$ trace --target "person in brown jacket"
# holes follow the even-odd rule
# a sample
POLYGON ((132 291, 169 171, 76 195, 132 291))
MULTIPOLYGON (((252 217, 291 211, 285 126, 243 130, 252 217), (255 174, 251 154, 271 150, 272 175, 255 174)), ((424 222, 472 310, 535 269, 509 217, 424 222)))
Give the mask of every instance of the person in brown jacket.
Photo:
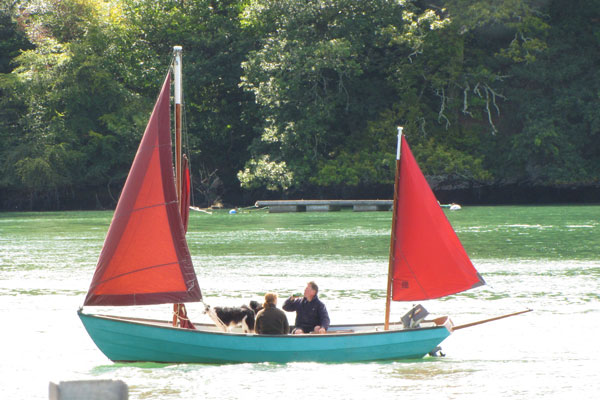
POLYGON ((266 293, 265 296, 264 308, 257 313, 255 324, 255 332, 258 334, 267 334, 276 335, 289 333, 289 325, 286 314, 281 310, 276 307, 278 295, 274 293, 266 293))

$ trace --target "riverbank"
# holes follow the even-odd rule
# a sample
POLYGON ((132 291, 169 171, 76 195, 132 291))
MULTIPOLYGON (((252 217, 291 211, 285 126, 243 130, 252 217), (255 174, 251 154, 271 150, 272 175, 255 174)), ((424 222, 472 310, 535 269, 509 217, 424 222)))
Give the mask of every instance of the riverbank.
MULTIPOLYGON (((542 186, 534 186, 514 184, 506 185, 468 186, 434 185, 434 192, 440 203, 458 203, 464 205, 529 205, 552 204, 600 204, 600 184, 584 186, 570 185, 542 186)), ((119 193, 115 191, 102 193, 90 192, 72 192, 61 197, 45 198, 19 191, 7 191, 0 194, 0 211, 53 211, 114 209, 119 193)), ((293 190, 286 194, 262 191, 233 193, 224 197, 223 204, 225 208, 246 207, 252 206, 258 200, 313 199, 317 200, 330 199, 343 200, 392 199, 393 189, 392 185, 375 185, 362 188, 350 187, 342 189, 313 188, 309 191, 301 192, 293 190)), ((193 199, 193 205, 200 207, 211 207, 201 196, 197 195, 193 199)))

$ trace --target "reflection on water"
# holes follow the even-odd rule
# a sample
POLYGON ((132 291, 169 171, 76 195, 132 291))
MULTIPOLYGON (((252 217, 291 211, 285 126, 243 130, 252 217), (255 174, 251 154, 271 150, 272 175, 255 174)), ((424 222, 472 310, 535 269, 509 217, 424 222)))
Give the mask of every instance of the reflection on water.
MULTIPOLYGON (((112 212, 35 213, 0 213, 0 317, 2 324, 0 379, 4 399, 47 399, 47 383, 79 379, 121 379, 130 386, 130 399, 235 399, 260 396, 273 398, 295 395, 353 399, 371 398, 392 399, 405 396, 415 399, 481 399, 482 395, 496 398, 593 399, 600 389, 595 373, 600 354, 595 338, 600 327, 600 206, 573 207, 467 207, 447 215, 488 286, 423 304, 434 315, 448 315, 459 325, 532 307, 534 312, 455 332, 442 345, 447 357, 395 362, 345 364, 292 363, 288 364, 194 365, 169 365, 152 363, 112 364, 95 347, 75 315, 89 286, 112 212)), ((205 301, 213 305, 240 305, 252 299, 260 300, 266 291, 276 291, 283 297, 301 290, 308 280, 315 279, 334 323, 375 322, 383 320, 391 212, 354 213, 350 212, 282 214, 257 213, 230 215, 225 212, 211 215, 191 214, 189 244, 205 301)), ((168 319, 171 312, 169 304, 149 307, 96 308, 92 311, 168 319)), ((192 320, 209 323, 198 304, 187 305, 192 320)), ((392 319, 399 319, 413 304, 395 303, 392 307, 392 319)))

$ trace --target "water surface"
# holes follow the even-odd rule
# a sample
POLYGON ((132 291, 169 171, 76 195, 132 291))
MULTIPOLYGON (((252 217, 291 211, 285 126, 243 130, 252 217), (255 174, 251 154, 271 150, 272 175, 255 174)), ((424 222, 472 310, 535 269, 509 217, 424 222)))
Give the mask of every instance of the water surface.
MULTIPOLYGON (((48 399, 48 382, 84 379, 121 379, 130 386, 130 399, 233 399, 253 397, 319 396, 329 398, 481 399, 483 395, 497 398, 594 399, 600 391, 596 370, 600 355, 596 337, 600 327, 600 206, 548 206, 540 207, 467 207, 447 215, 488 286, 423 304, 434 315, 449 314, 457 325, 532 307, 535 312, 455 332, 442 345, 446 357, 419 360, 349 364, 317 364, 313 363, 213 365, 112 364, 94 345, 76 316, 91 279, 113 212, 0 213, 0 318, 2 322, 0 384, 5 399, 48 399)), ((356 213, 343 211, 327 213, 270 214, 259 212, 230 215, 225 212, 210 215, 194 213, 191 217, 188 241, 206 303, 214 305, 240 305, 259 298, 267 291, 278 291, 282 297, 302 290, 308 280, 316 280, 334 323, 382 321, 383 317, 391 212, 356 213)), ((90 308, 85 310, 169 319, 170 305, 148 307, 90 308)), ((191 304, 187 306, 193 321, 208 322, 199 305, 191 304)), ((397 303, 392 306, 392 319, 399 319, 413 304, 397 303)))

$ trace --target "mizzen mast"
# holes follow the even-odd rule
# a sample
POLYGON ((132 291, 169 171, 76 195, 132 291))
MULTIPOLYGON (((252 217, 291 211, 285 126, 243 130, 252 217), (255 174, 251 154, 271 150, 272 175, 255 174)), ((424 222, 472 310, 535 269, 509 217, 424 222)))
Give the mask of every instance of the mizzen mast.
POLYGON ((396 235, 397 212, 398 194, 398 183, 400 168, 401 145, 402 127, 398 127, 397 151, 394 190, 393 212, 390 246, 389 260, 388 277, 386 295, 386 300, 385 319, 384 330, 389 330, 389 324, 392 289, 392 284, 394 269, 394 262, 396 235))

